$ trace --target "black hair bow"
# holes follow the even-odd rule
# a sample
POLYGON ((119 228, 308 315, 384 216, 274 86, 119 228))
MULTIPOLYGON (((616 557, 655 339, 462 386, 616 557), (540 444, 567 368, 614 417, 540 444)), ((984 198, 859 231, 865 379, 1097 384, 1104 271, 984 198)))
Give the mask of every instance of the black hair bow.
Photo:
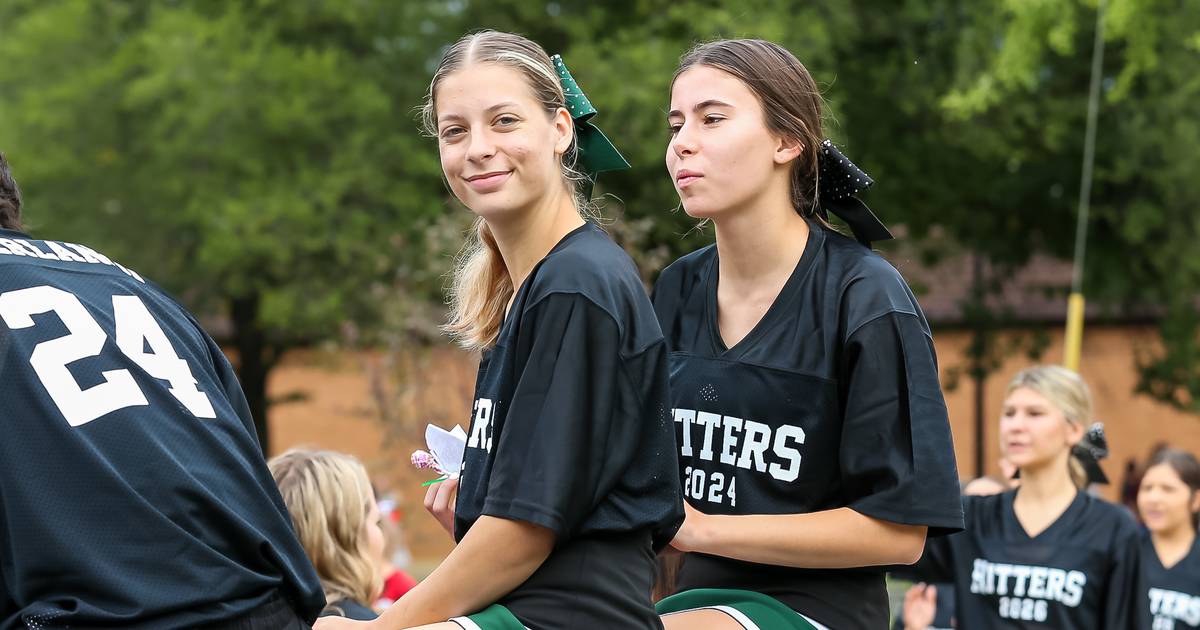
POLYGON ((872 241, 888 240, 894 238, 888 229, 856 195, 870 187, 875 181, 850 160, 827 138, 822 143, 818 158, 818 189, 817 212, 828 221, 828 212, 832 212, 848 224, 856 238, 868 247, 872 241))
POLYGON ((1072 453, 1078 459, 1085 469, 1089 483, 1108 484, 1109 480, 1099 465, 1099 461, 1107 457, 1109 453, 1103 424, 1098 422, 1091 425, 1082 440, 1072 448, 1072 453))

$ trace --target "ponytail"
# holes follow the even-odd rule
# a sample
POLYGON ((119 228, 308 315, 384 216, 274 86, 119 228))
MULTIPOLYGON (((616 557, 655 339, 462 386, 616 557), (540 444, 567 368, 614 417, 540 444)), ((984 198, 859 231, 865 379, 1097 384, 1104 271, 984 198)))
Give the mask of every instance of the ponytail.
POLYGON ((476 218, 471 234, 455 262, 449 294, 450 317, 443 330, 454 337, 465 348, 471 350, 484 350, 494 345, 499 333, 506 307, 514 292, 512 281, 491 230, 482 218, 476 218))

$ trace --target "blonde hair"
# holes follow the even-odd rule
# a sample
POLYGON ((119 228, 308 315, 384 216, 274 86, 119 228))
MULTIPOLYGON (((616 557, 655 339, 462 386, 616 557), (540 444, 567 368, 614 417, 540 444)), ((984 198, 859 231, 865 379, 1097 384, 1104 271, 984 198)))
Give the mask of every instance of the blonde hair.
MULTIPOLYGON (((1068 422, 1086 428, 1092 419, 1093 409, 1093 401, 1089 386, 1078 373, 1060 366, 1043 365, 1027 368, 1018 372, 1010 382, 1006 391, 1006 397, 1019 388, 1028 388, 1038 393, 1060 411, 1068 422)), ((1088 476, 1082 462, 1072 453, 1069 458, 1070 477, 1078 488, 1085 488, 1088 484, 1088 476)))
MULTIPOLYGON (((456 258, 449 293, 450 317, 443 329, 456 338, 464 348, 480 350, 493 346, 498 336, 505 308, 515 289, 490 229, 482 218, 477 218, 463 248, 456 258)), ((424 131, 435 137, 437 133, 436 100, 438 86, 450 74, 472 63, 492 63, 516 70, 524 77, 535 97, 550 116, 566 106, 563 88, 549 56, 537 43, 517 34, 485 30, 466 35, 449 47, 434 74, 421 113, 424 131)), ((573 139, 560 164, 563 180, 579 211, 587 206, 579 185, 586 177, 575 169, 576 143, 573 139)))
POLYGON ((300 541, 319 577, 329 605, 346 598, 369 606, 383 589, 378 559, 370 557, 365 534, 373 493, 366 470, 359 460, 347 454, 322 450, 293 449, 271 459, 268 464, 290 514, 300 541))

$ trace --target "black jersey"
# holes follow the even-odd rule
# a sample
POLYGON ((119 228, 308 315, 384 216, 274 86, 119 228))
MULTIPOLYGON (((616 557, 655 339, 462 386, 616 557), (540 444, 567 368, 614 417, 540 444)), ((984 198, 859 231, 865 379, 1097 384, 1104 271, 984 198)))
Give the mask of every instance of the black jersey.
POLYGON ((589 223, 567 234, 532 271, 517 292, 494 347, 483 354, 479 368, 473 413, 456 504, 456 537, 460 540, 481 515, 531 522, 552 530, 558 539, 555 550, 529 580, 501 601, 526 625, 537 630, 577 628, 654 628, 660 625, 649 600, 654 570, 654 551, 670 541, 682 519, 682 504, 676 473, 673 431, 668 413, 666 350, 651 305, 630 258, 600 229, 589 223))
POLYGON ((1184 630, 1200 628, 1200 537, 1193 541, 1192 547, 1186 556, 1169 569, 1163 566, 1148 533, 1144 533, 1141 542, 1139 584, 1137 590, 1137 630, 1184 630))
POLYGON ((954 582, 958 626, 972 630, 1000 629, 1121 630, 1132 628, 1138 553, 1137 526, 1126 510, 1081 491, 1057 520, 1036 536, 1030 537, 1017 519, 1013 506, 1016 490, 996 495, 963 497, 967 530, 954 535, 928 541, 925 554, 915 569, 922 579, 954 582))
MULTIPOLYGON (((961 528, 962 518, 952 441, 929 328, 907 284, 891 264, 853 240, 813 224, 800 262, 772 305, 751 332, 731 349, 723 345, 717 322, 718 255, 714 245, 680 258, 663 272, 655 287, 654 304, 670 349, 672 411, 676 426, 685 499, 700 511, 711 514, 799 514, 848 507, 867 516, 898 523, 929 526, 931 536, 961 528)), ((886 628, 888 605, 883 569, 814 570, 756 564, 701 554, 688 554, 680 570, 679 589, 706 587, 747 589, 770 595, 814 620, 834 628, 886 628)))
POLYGON ((312 621, 325 603, 320 584, 294 533, 292 523, 261 454, 245 399, 225 356, 187 312, 154 285, 93 250, 75 244, 36 240, 18 232, 0 231, 0 493, 0 628, 53 627, 191 628, 247 614, 278 593, 290 599, 299 616, 312 621))

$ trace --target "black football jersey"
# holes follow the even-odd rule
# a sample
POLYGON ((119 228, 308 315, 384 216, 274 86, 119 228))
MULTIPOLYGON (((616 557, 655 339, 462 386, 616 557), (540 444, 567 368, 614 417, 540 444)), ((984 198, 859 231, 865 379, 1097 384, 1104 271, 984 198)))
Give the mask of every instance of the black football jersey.
POLYGON ((137 274, 89 248, 75 244, 32 239, 18 231, 0 231, 0 493, 0 628, 109 627, 160 629, 191 628, 248 614, 277 592, 288 598, 301 616, 312 621, 325 603, 321 586, 294 533, 292 523, 260 451, 245 398, 225 356, 188 313, 171 298, 137 274))
POLYGON ((1188 630, 1200 628, 1200 536, 1195 540, 1188 554, 1169 569, 1164 567, 1152 543, 1148 533, 1142 533, 1140 561, 1141 567, 1137 592, 1136 616, 1138 630, 1188 630))
POLYGON ((671 540, 682 519, 673 430, 668 412, 666 347, 648 298, 630 258, 600 229, 590 222, 566 235, 532 271, 517 292, 496 342, 481 358, 455 513, 456 537, 460 540, 482 514, 533 523, 554 531, 558 546, 532 577, 501 601, 528 627, 540 630, 582 628, 660 628, 649 599, 654 570, 654 551, 671 540))
POLYGON ((1133 605, 1138 564, 1138 529, 1130 514, 1122 508, 1080 491, 1062 516, 1036 536, 1030 537, 1018 521, 1013 506, 1016 490, 996 495, 963 497, 966 529, 958 534, 928 541, 925 554, 915 569, 923 579, 954 582, 958 627, 974 630, 999 629, 1119 630, 1133 627, 1133 605))
MULTIPOLYGON (((732 348, 725 347, 717 324, 718 253, 715 244, 683 257, 664 270, 655 286, 654 304, 670 350, 672 414, 676 428, 684 496, 696 509, 709 514, 798 514, 848 507, 867 516, 898 523, 929 526, 932 537, 961 528, 962 517, 953 447, 929 327, 908 285, 890 264, 854 240, 812 224, 809 239, 794 272, 760 322, 732 348)), ((737 588, 765 593, 826 626, 839 629, 887 627, 888 605, 883 568, 816 570, 757 564, 691 553, 683 559, 678 588, 737 588)))

